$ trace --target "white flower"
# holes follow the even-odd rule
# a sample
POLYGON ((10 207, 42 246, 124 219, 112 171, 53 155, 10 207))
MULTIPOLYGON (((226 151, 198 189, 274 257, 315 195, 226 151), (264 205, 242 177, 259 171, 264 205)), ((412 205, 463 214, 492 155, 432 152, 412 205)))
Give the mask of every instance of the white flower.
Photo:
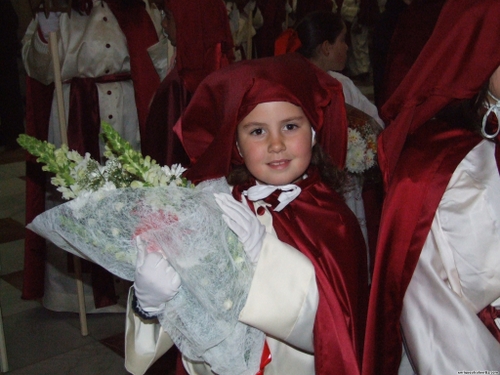
POLYGON ((136 188, 143 187, 144 185, 144 183, 140 181, 134 180, 136 181, 132 181, 130 185, 131 188, 136 188))
POLYGON ((362 173, 375 165, 375 151, 373 149, 376 144, 376 135, 367 131, 367 129, 360 131, 348 127, 348 144, 346 158, 346 170, 351 173, 362 173))
POLYGON ((112 181, 107 181, 100 189, 100 190, 105 191, 109 191, 116 190, 117 187, 116 186, 112 181))
POLYGON ((57 188, 58 191, 62 193, 63 200, 64 199, 68 200, 76 198, 76 196, 72 190, 66 187, 62 186, 61 186, 57 188))
POLYGON ((67 204, 73 211, 77 211, 85 206, 92 192, 88 191, 84 191, 79 194, 79 196, 74 199, 73 199, 67 204))

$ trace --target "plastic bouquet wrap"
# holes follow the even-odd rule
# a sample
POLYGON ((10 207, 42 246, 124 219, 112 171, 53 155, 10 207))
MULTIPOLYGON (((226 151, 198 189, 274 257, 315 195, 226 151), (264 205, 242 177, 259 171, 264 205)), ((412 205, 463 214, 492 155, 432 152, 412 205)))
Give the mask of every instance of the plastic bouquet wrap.
POLYGON ((253 269, 237 237, 226 225, 213 195, 216 192, 231 192, 225 179, 207 181, 195 187, 181 177, 184 169, 178 166, 161 167, 148 157, 144 158, 130 147, 109 125, 103 124, 107 162, 102 166, 87 155, 82 156, 63 147, 57 149, 52 145, 24 135, 20 137, 19 143, 42 162, 45 170, 55 173, 52 182, 69 201, 37 216, 27 227, 67 251, 96 263, 123 279, 133 280, 138 251, 161 252, 180 275, 182 284, 178 294, 168 302, 158 320, 184 355, 194 361, 206 361, 218 374, 254 374, 258 371, 265 337, 262 332, 238 321, 238 316, 245 303, 253 274, 253 269))

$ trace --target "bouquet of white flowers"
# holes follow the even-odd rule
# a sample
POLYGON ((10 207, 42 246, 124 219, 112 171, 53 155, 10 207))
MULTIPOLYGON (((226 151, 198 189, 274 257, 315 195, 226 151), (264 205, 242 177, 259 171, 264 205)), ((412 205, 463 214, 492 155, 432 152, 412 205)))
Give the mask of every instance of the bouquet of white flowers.
POLYGON ((137 251, 161 252, 181 276, 182 284, 178 294, 167 304, 159 320, 184 355, 192 360, 209 362, 215 372, 222 374, 254 374, 258 371, 265 335, 261 332, 238 321, 238 316, 245 303, 253 274, 253 269, 236 235, 225 225, 212 193, 231 191, 225 179, 207 181, 195 187, 180 175, 186 170, 180 166, 161 167, 156 162, 134 150, 107 124, 103 123, 102 128, 106 146, 106 163, 102 165, 88 155, 82 156, 64 146, 57 148, 53 145, 25 135, 20 136, 19 143, 45 165, 44 170, 54 173, 51 181, 69 202, 51 209, 36 217, 27 227, 67 251, 95 262, 121 278, 133 281, 137 251))

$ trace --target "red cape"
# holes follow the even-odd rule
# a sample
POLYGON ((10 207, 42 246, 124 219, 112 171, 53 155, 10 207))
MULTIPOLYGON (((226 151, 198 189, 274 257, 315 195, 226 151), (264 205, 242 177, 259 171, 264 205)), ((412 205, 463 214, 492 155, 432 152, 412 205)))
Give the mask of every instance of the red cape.
POLYGON ((412 276, 441 198, 455 169, 465 156, 483 139, 479 136, 466 130, 449 128, 446 124, 434 120, 422 127, 409 138, 395 170, 394 176, 386 196, 382 213, 377 254, 370 298, 364 353, 363 375, 397 374, 401 358, 402 344, 399 321, 404 295, 412 276))
MULTIPOLYGON (((368 294, 366 247, 357 219, 345 203, 341 196, 322 183, 318 174, 313 169, 308 172, 309 177, 297 184, 302 190, 299 196, 280 212, 271 211, 273 218, 273 226, 280 240, 294 247, 306 255, 314 266, 319 295, 319 303, 314 328, 314 349, 316 375, 353 375, 361 373, 360 369, 368 294)), ((241 201, 241 193, 250 186, 236 186, 233 190, 236 199, 241 201)), ((274 207, 278 204, 276 192, 265 200, 274 207)))

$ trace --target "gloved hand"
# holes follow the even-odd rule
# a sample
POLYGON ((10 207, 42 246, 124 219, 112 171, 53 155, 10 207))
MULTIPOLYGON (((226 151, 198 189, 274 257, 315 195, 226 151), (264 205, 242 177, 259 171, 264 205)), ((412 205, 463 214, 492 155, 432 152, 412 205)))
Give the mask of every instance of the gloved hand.
POLYGON ((172 267, 166 259, 158 252, 147 253, 145 245, 139 236, 136 239, 138 250, 134 284, 136 298, 141 308, 148 313, 153 314, 160 312, 164 307, 166 302, 173 298, 178 292, 181 282, 179 275, 172 267))
POLYGON ((222 218, 242 243, 245 251, 250 261, 255 264, 259 258, 265 234, 265 226, 260 223, 258 219, 248 206, 245 197, 242 196, 243 202, 241 203, 234 199, 232 195, 221 193, 219 194, 214 194, 217 203, 223 212, 222 218))
POLYGON ((40 29, 46 41, 48 41, 50 32, 54 32, 58 31, 60 26, 59 23, 59 19, 62 12, 50 12, 47 19, 43 12, 38 12, 38 21, 40 29))

